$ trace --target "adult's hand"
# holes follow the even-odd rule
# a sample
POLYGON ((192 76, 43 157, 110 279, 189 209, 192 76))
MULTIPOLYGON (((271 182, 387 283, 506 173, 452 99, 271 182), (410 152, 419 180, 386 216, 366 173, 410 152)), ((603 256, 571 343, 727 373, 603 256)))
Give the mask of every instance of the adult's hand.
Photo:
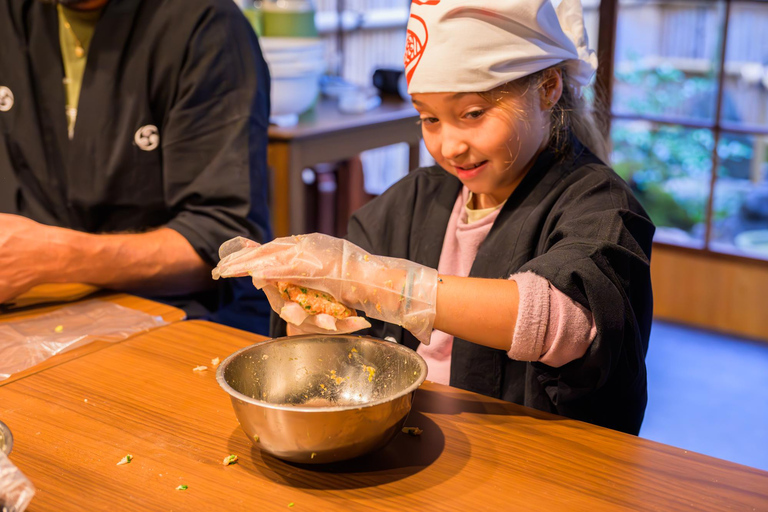
POLYGON ((54 281, 53 275, 64 257, 60 238, 56 230, 21 216, 0 213, 0 303, 13 299, 38 284, 54 281))
POLYGON ((43 225, 20 216, 0 213, 0 303, 14 298, 37 284, 50 283, 85 283, 104 288, 154 295, 181 295, 211 288, 210 268, 182 235, 170 228, 160 228, 143 233, 127 234, 93 234, 62 228, 43 225))

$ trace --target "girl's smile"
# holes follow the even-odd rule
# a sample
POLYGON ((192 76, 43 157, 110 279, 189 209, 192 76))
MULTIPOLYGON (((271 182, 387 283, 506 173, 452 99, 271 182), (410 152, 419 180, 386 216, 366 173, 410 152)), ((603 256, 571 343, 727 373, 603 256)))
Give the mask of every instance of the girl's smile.
POLYGON ((456 174, 459 179, 463 181, 468 181, 476 177, 484 171, 487 168, 488 160, 486 160, 476 164, 465 164, 461 166, 454 165, 454 169, 456 170, 456 174))

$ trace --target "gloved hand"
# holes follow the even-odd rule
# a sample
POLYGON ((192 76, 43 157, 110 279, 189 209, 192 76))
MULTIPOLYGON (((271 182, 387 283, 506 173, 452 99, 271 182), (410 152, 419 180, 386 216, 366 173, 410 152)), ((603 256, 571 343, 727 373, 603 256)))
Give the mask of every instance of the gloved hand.
POLYGON ((256 287, 265 291, 273 308, 278 312, 279 294, 274 286, 278 281, 325 292, 350 308, 363 311, 367 316, 404 327, 423 343, 428 344, 434 322, 438 276, 437 270, 402 259, 372 255, 348 241, 321 234, 308 234, 277 239, 265 245, 259 245, 247 239, 237 238, 224 243, 220 250, 221 261, 213 271, 213 278, 250 275, 256 287))

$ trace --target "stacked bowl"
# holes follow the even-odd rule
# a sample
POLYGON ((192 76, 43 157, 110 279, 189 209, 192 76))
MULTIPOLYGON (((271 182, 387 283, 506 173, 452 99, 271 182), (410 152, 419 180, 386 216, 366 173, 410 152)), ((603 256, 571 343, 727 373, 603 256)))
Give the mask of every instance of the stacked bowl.
POLYGON ((280 126, 294 126, 298 121, 299 115, 309 109, 316 101, 319 91, 319 79, 326 70, 323 42, 317 38, 287 37, 261 37, 260 44, 264 57, 270 69, 271 81, 271 114, 270 121, 280 126))

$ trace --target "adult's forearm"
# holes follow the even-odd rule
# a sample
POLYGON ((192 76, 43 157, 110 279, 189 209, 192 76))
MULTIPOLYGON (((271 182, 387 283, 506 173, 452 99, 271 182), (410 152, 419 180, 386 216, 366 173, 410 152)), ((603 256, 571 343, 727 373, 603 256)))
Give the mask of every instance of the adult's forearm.
POLYGON ((519 298, 517 285, 515 281, 500 279, 487 279, 446 276, 441 276, 442 282, 438 285, 437 292, 436 314, 434 328, 474 343, 506 351, 510 349, 517 318, 519 298))
POLYGON ((212 287, 211 269, 200 257, 184 237, 172 229, 162 228, 150 232, 135 234, 88 234, 66 229, 51 228, 56 230, 49 240, 53 254, 59 255, 47 271, 46 282, 83 282, 101 287, 157 295, 175 295, 191 293, 212 287))

